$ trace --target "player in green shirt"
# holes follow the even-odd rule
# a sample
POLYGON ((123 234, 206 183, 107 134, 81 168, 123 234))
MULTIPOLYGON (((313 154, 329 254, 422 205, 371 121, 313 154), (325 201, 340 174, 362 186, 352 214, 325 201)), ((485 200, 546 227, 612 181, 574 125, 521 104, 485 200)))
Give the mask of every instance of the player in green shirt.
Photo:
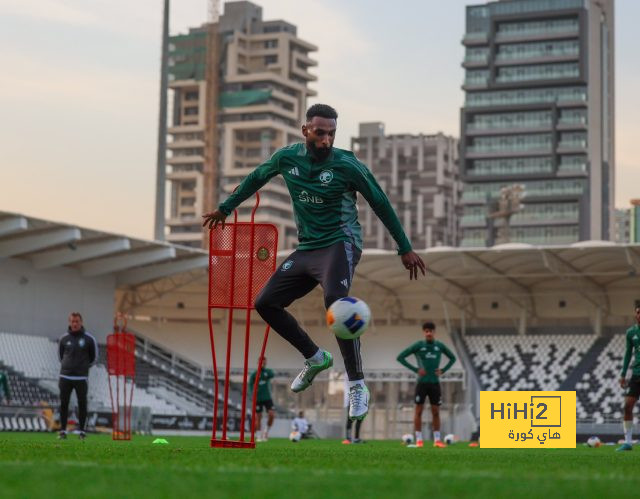
MULTIPOLYGON (((280 266, 256 298, 255 308, 264 320, 280 335, 297 349, 305 359, 305 366, 291 384, 292 391, 299 392, 309 387, 317 374, 333 365, 332 355, 315 344, 290 313, 285 310, 292 302, 306 295, 319 284, 323 287, 325 308, 329 307, 333 302, 348 295, 355 269, 362 253, 362 237, 357 215, 357 193, 361 194, 387 228, 397 244, 402 264, 408 271, 410 279, 417 278, 419 269, 424 276, 426 268, 421 258, 414 252, 388 199, 367 167, 358 160, 352 152, 333 147, 337 126, 337 113, 332 107, 317 103, 308 109, 302 131, 306 142, 291 145, 278 150, 244 179, 236 191, 213 212, 204 215, 204 224, 213 230, 220 224, 223 229, 226 217, 242 202, 252 195, 274 176, 282 175, 291 197, 298 232, 299 246, 280 266)), ((337 339, 349 379, 349 418, 363 420, 369 410, 369 390, 365 387, 359 339, 349 340, 337 339)))
POLYGON ((401 352, 397 358, 400 363, 418 375, 415 396, 414 428, 416 440, 415 447, 423 447, 422 424, 422 414, 425 400, 428 396, 430 402, 432 415, 432 427, 435 447, 446 447, 440 437, 440 422, 439 407, 441 403, 441 389, 439 381, 439 377, 447 371, 455 363, 456 357, 443 343, 435 340, 435 324, 431 322, 425 322, 422 327, 426 340, 416 342, 401 352), (443 353, 449 360, 445 367, 439 368, 443 353), (414 354, 418 366, 410 363, 406 358, 414 354))
MULTIPOLYGON (((274 376, 274 371, 266 367, 267 363, 267 359, 263 357, 260 378, 257 385, 256 406, 256 430, 260 433, 261 427, 263 410, 267 410, 267 425, 262 429, 261 438, 262 442, 268 440, 268 433, 273 423, 275 415, 271 392, 271 380, 274 376)), ((257 368, 251 375, 249 379, 249 394, 253 395, 257 373, 257 368)))
POLYGON ((10 401, 10 394, 8 382, 8 377, 6 373, 2 371, 0 371, 0 399, 1 401, 3 396, 8 404, 10 401))
POLYGON ((622 368, 621 372, 620 385, 623 389, 626 388, 624 410, 624 416, 623 425, 625 440, 623 444, 616 450, 621 451, 628 451, 632 450, 633 409, 640 395, 640 306, 635 306, 635 313, 636 323, 626 331, 626 349, 622 368), (632 371, 632 375, 629 381, 626 380, 626 374, 633 354, 634 359, 631 365, 632 371))

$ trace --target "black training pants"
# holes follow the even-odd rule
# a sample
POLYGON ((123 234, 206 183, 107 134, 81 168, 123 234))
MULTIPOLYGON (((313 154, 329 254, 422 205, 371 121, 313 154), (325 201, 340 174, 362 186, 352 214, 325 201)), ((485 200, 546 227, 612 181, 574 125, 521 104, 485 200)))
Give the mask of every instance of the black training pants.
MULTIPOLYGON (((303 251, 295 250, 278 268, 256 298, 255 308, 264 320, 281 336, 290 343, 306 358, 312 357, 317 352, 318 347, 301 327, 293 316, 285 310, 293 301, 306 295, 319 284, 323 287, 325 309, 338 299, 348 295, 355 268, 361 256, 361 251, 349 242, 340 241, 324 248, 303 251)), ((364 379, 360 349, 360 339, 346 340, 336 338, 342 355, 349 380, 364 379)))
POLYGON ((68 411, 71 394, 74 389, 78 402, 78 409, 79 427, 80 431, 85 431, 85 427, 87 416, 87 404, 88 384, 86 379, 78 380, 73 380, 59 377, 60 401, 60 418, 61 430, 66 431, 68 416, 68 411))

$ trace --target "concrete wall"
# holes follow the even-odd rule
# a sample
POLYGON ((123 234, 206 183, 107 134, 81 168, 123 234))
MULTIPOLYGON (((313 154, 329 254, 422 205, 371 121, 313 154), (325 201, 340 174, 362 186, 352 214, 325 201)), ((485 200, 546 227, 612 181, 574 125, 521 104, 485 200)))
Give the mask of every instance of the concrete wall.
POLYGON ((35 270, 27 259, 0 259, 0 331, 31 335, 39 335, 57 339, 66 332, 68 324, 68 314, 72 311, 80 312, 83 316, 86 329, 90 332, 101 342, 106 341, 106 335, 112 331, 115 287, 115 279, 111 275, 100 277, 84 278, 79 271, 71 268, 57 268, 41 271, 35 270))

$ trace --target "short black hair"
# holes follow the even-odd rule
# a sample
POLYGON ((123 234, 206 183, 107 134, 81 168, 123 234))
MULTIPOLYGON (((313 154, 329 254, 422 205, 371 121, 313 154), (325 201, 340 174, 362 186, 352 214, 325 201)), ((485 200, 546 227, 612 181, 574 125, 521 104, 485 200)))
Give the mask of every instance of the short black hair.
POLYGON ((435 330, 436 328, 435 324, 432 322, 425 322, 424 324, 423 322, 422 329, 424 330, 426 329, 435 330))
POLYGON ((324 104, 314 104, 307 110, 306 115, 307 122, 311 122, 312 118, 316 116, 329 119, 337 119, 338 115, 337 111, 332 107, 328 105, 324 104))

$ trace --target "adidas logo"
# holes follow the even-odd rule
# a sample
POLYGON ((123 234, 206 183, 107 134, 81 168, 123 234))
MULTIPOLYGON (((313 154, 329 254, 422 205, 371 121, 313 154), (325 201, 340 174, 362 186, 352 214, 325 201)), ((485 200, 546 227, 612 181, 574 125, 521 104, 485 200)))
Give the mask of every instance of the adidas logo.
POLYGON ((344 286, 348 288, 348 280, 346 279, 343 280, 339 282, 344 286))
POLYGON ((298 167, 293 167, 295 168, 290 169, 288 173, 295 176, 299 176, 299 172, 298 167))

